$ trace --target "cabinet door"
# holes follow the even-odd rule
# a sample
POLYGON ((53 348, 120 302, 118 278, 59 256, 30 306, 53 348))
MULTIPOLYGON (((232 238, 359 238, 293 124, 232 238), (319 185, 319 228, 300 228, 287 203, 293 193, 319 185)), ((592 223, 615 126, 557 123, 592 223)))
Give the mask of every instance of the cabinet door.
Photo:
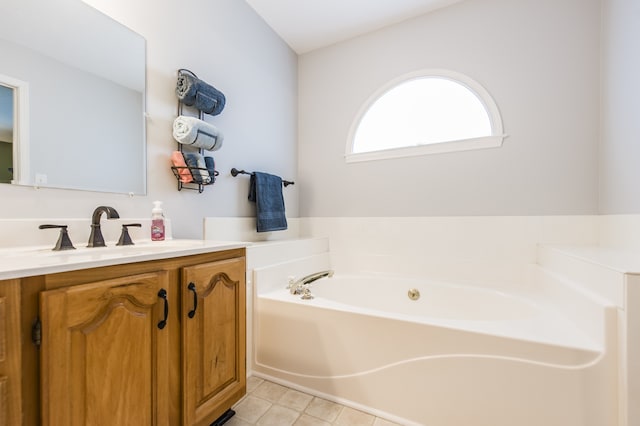
POLYGON ((17 425, 21 423, 21 353, 19 308, 20 304, 20 280, 11 280, 9 281, 0 281, 0 425, 17 425))
POLYGON ((167 272, 155 272, 41 292, 40 305, 42 328, 41 363, 42 416, 43 425, 168 425, 168 330, 160 324, 168 308, 166 297, 168 278, 167 272))
POLYGON ((183 348, 182 352, 183 366, 183 413, 184 425, 208 425, 225 412, 244 395, 246 388, 246 377, 245 354, 246 349, 245 314, 245 266, 244 257, 230 260, 202 264, 183 268, 182 283, 183 348))

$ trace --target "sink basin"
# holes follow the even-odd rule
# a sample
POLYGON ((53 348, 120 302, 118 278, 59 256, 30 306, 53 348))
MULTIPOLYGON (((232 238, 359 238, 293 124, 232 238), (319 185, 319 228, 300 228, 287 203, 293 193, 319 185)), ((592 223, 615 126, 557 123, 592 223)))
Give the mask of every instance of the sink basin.
POLYGON ((154 249, 173 248, 196 247, 204 244, 206 242, 202 240, 176 239, 170 239, 162 241, 157 241, 145 240, 137 242, 133 245, 129 246, 113 246, 119 248, 147 248, 149 247, 154 249))
POLYGON ((147 240, 137 242, 133 245, 122 246, 118 246, 113 242, 107 242, 107 247, 91 247, 80 246, 73 250, 54 251, 50 249, 46 250, 39 249, 35 252, 47 257, 74 257, 83 256, 95 259, 105 257, 117 257, 158 253, 170 252, 200 248, 204 246, 205 242, 201 240, 176 239, 176 240, 153 241, 147 240))
POLYGON ((201 247, 205 241, 199 240, 175 239, 177 240, 153 241, 149 240, 137 242, 133 245, 123 246, 118 246, 113 242, 108 242, 106 247, 94 247, 90 248, 83 245, 75 247, 77 249, 55 251, 50 247, 37 246, 35 247, 27 247, 3 251, 2 256, 5 257, 42 256, 46 257, 57 256, 81 256, 85 255, 98 256, 108 256, 120 253, 127 254, 158 252, 180 249, 201 247))

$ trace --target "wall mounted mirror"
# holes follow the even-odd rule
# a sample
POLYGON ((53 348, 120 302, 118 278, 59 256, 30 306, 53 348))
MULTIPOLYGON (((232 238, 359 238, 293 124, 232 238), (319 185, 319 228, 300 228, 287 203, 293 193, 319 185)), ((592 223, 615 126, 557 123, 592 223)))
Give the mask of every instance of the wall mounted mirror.
POLYGON ((0 183, 120 193, 146 194, 145 91, 145 42, 144 38, 80 0, 4 0, 0 17, 0 169, 0 183))

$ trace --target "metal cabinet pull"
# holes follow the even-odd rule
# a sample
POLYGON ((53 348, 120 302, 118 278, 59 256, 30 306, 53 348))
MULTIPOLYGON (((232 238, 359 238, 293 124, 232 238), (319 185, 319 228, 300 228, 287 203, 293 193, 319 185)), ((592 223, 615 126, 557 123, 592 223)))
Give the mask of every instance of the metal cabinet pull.
POLYGON ((187 288, 191 291, 193 292, 193 309, 188 312, 188 316, 189 318, 193 318, 195 316, 197 308, 197 293, 195 284, 192 282, 190 282, 187 288))
POLYGON ((169 305, 167 295, 167 293, 165 289, 161 289, 158 293, 158 297, 164 299, 164 319, 160 321, 157 325, 159 329, 163 329, 166 325, 167 324, 169 309, 169 305))

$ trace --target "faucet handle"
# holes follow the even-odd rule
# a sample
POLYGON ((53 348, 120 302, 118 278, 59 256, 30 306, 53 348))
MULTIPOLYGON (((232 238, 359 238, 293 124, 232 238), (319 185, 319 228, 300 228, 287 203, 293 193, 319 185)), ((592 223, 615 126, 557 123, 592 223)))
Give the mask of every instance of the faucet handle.
POLYGON ((139 223, 135 223, 131 224, 123 224, 122 227, 122 232, 120 237, 116 245, 119 246, 130 245, 134 245, 133 241, 132 241, 128 231, 128 227, 139 227, 143 226, 139 223))
POLYGON ((311 293, 311 286, 313 286, 309 283, 310 284, 306 284, 302 285, 301 298, 303 300, 310 300, 314 299, 314 297, 311 293))
POLYGON ((51 250, 55 251, 68 250, 75 249, 69 237, 67 229, 67 225, 62 225, 44 224, 39 226, 39 229, 48 229, 59 228, 60 232, 59 237, 54 248, 51 250))
POLYGON ((295 283, 296 277, 294 276, 288 276, 288 284, 286 288, 290 290, 295 283))

